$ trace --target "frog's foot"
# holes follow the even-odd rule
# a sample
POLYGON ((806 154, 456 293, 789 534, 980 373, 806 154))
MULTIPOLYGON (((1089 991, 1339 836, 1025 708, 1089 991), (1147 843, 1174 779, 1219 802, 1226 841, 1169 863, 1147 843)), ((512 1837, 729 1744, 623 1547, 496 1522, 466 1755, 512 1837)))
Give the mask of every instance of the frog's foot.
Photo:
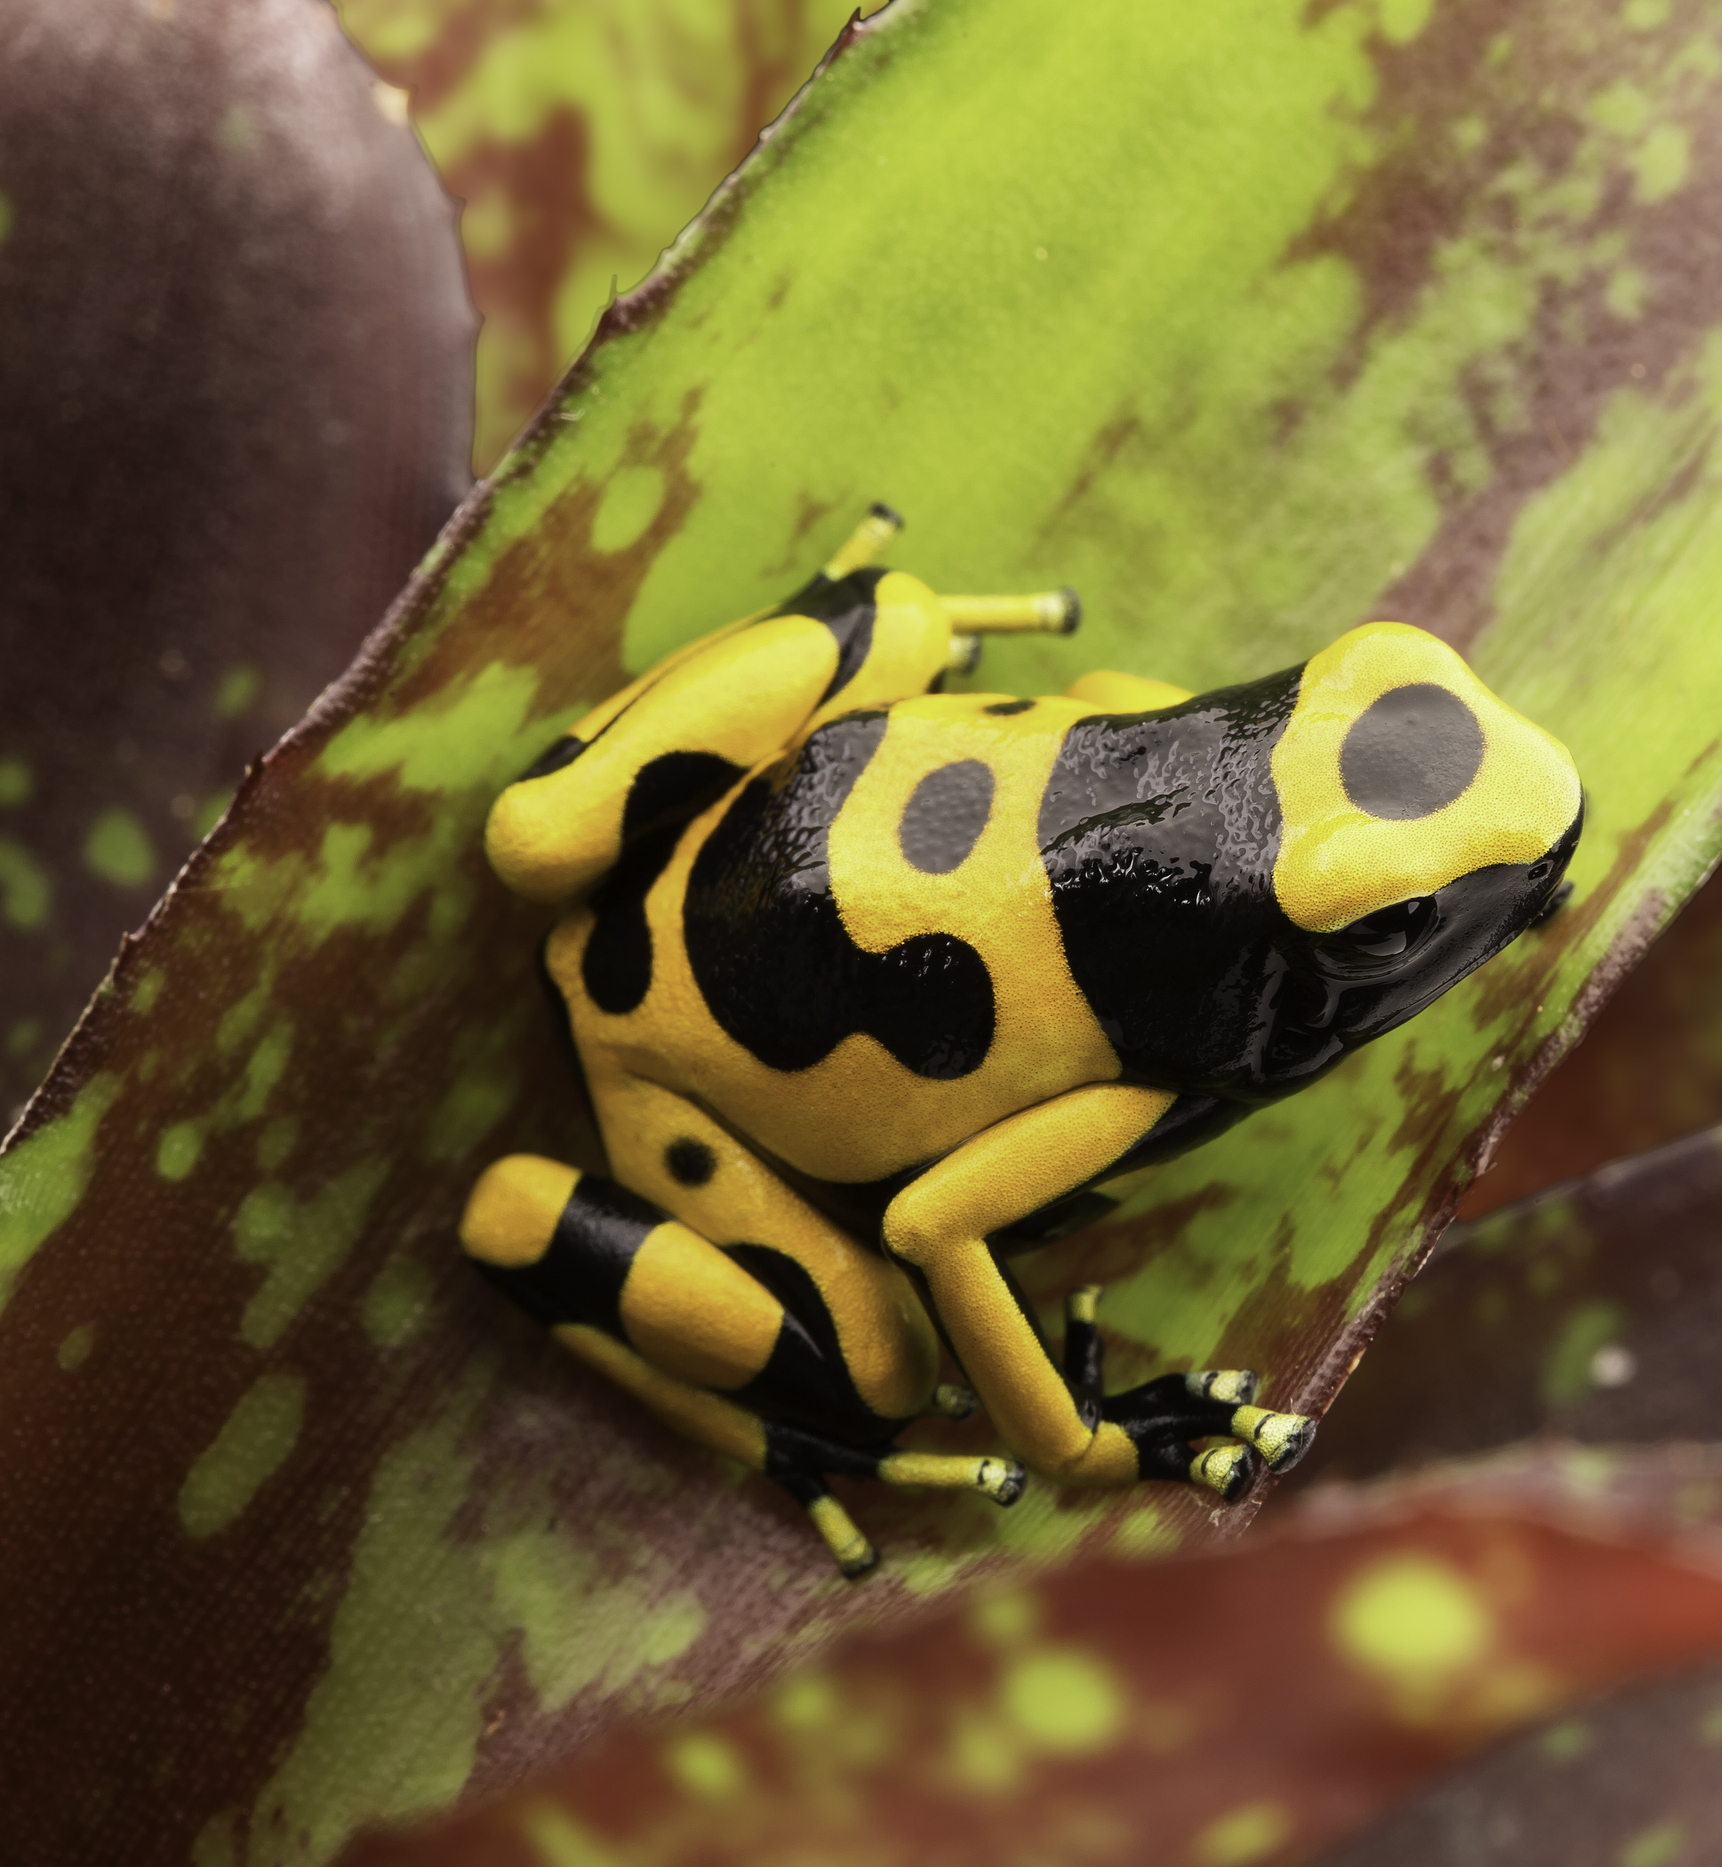
POLYGON ((779 1470, 771 1474, 805 1508, 810 1521, 825 1542, 845 1579, 857 1580, 878 1565, 879 1553, 829 1488, 823 1477, 816 1472, 779 1470))
POLYGON ((922 1417, 940 1417, 955 1421, 967 1420, 975 1411, 979 1402, 972 1389, 956 1383, 941 1383, 936 1387, 929 1403, 924 1410, 922 1417))
POLYGON ((764 1423, 767 1474, 777 1480, 806 1510, 846 1577, 855 1579, 877 1565, 877 1552, 828 1488, 826 1474, 876 1478, 893 1486, 976 1490, 1004 1507, 1017 1501, 1027 1476, 1018 1462, 999 1456, 952 1455, 898 1450, 888 1444, 871 1449, 848 1446, 769 1421, 764 1423))
POLYGON ((1180 1480, 1213 1490, 1228 1503, 1240 1495, 1250 1479, 1253 1452, 1275 1473, 1288 1471, 1309 1448, 1315 1433, 1315 1422, 1303 1416, 1276 1412, 1252 1404, 1257 1378, 1248 1370, 1220 1370, 1167 1376, 1102 1402, 1102 1416, 1121 1425, 1136 1447, 1141 1477, 1180 1480), (1194 1442, 1207 1438, 1232 1442, 1198 1451, 1194 1442))

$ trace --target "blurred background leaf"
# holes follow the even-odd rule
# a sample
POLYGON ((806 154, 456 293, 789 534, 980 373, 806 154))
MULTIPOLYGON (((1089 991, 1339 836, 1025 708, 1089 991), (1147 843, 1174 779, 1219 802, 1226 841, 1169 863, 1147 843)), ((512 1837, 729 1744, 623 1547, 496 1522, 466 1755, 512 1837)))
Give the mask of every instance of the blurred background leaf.
POLYGON ((450 206, 399 119, 400 113, 312 0, 164 0, 158 5, 27 1, 0 12, 0 234, 0 511, 5 512, 6 574, 0 593, 0 1128, 11 1124, 114 957, 230 797, 243 771, 344 667, 467 488, 472 327, 450 206))

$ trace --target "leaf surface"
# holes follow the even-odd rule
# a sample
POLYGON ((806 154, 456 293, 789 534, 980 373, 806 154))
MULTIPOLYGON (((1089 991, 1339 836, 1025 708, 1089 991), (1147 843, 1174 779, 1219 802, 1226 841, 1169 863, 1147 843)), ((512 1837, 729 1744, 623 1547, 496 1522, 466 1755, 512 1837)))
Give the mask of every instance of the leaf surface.
POLYGON ((0 618, 0 1128, 11 1126, 118 949, 228 801, 247 764, 285 731, 346 664, 467 488, 472 326, 449 203, 404 126, 381 115, 373 81, 314 0, 184 0, 156 9, 79 0, 21 0, 0 21, 0 462, 6 569, 0 618))
POLYGON ((1087 635, 995 654, 988 685, 1035 692, 1100 662, 1202 688, 1295 661, 1368 616, 1397 612, 1462 644, 1497 691, 1569 742, 1592 800, 1573 907, 1398 1036, 1164 1175, 1124 1221, 1044 1256, 1033 1293, 1104 1281, 1115 1383, 1167 1366, 1256 1364, 1276 1404, 1323 1406, 1506 1117, 1717 853, 1722 513, 1715 496, 1722 155, 1709 130, 1721 78, 1707 11, 1495 0, 1445 6, 1095 5, 1077 34, 1030 0, 895 7, 857 35, 641 293, 619 304, 542 420, 452 527, 362 660, 272 757, 127 956, 0 1164, 0 1412, 12 1436, 1 1552, 20 1687, 0 1716, 6 1806, 34 1846, 62 1858, 325 1859, 361 1820, 416 1815, 503 1780, 625 1713, 671 1714, 763 1680, 843 1626, 898 1617, 975 1580, 1090 1553, 1189 1550, 1229 1527, 1182 1493, 1074 1500, 1039 1486, 1016 1508, 868 1495, 861 1507, 889 1562, 863 1590, 839 1583, 784 1500, 672 1440, 507 1314, 455 1259, 452 1224, 478 1168, 510 1148, 595 1158, 532 974, 542 917, 507 899, 482 866, 478 831, 494 790, 631 667, 793 588, 875 496, 909 513, 902 563, 947 588, 1074 582, 1088 603, 1087 635), (69 1794, 46 1762, 75 1730, 78 1774, 114 1784, 109 1802, 69 1794))

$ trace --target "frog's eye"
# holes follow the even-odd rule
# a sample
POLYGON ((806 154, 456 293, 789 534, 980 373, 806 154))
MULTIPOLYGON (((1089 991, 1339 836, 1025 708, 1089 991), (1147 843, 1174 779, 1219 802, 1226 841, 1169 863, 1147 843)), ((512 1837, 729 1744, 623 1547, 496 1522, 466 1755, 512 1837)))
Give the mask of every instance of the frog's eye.
POLYGON ((1355 720, 1345 736, 1340 758, 1341 778, 1351 804, 1377 819, 1415 820, 1451 804, 1469 787, 1483 761, 1484 737, 1475 715, 1457 694, 1435 683, 1423 682, 1397 687, 1380 696, 1355 720))
POLYGON ((1343 951, 1372 959, 1397 958, 1409 951, 1435 923, 1433 897, 1421 897, 1398 903, 1353 923, 1332 938, 1343 951))

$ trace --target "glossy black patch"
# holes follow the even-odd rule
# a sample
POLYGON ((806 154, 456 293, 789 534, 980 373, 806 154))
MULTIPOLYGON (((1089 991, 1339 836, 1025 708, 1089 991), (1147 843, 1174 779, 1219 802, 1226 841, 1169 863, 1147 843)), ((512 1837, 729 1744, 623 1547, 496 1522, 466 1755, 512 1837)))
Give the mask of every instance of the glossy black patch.
POLYGON ((1393 689, 1379 697, 1350 727, 1342 747, 1340 763, 1343 786, 1351 803, 1374 818, 1393 820, 1417 820, 1453 802, 1470 786, 1483 759, 1483 732, 1468 706, 1448 689, 1432 683, 1416 683, 1393 689))
POLYGON ((1067 732, 1043 796, 1037 827, 1064 949, 1075 979, 1133 1080, 1201 1094, 1259 1094, 1278 981, 1286 966, 1276 946, 1292 930, 1272 891, 1282 823, 1269 760, 1296 702, 1300 669, 1290 669, 1249 684, 1200 696, 1175 708, 1078 720, 1067 732))
POLYGON ((571 734, 567 734, 552 742, 519 776, 516 782, 526 782, 549 775, 565 768, 589 749, 589 743, 571 734))
POLYGON ((1004 717, 1018 715, 1033 709, 1037 702, 1031 698, 1020 698, 989 705, 982 710, 987 716, 1004 717))
POLYGON ((698 1187, 708 1184, 716 1171, 717 1159, 708 1145, 693 1137, 679 1137, 666 1148, 664 1157, 667 1170, 677 1183, 689 1187, 698 1187))
POLYGON ((992 982, 976 950, 947 933, 920 934, 878 955, 861 951, 843 927, 831 890, 827 842, 831 825, 884 735, 886 715, 868 712, 839 719, 815 733, 790 766, 754 780, 735 799, 694 862, 684 908, 685 943, 694 975, 712 1016, 729 1035, 772 1069, 809 1069, 854 1031, 868 1032, 911 1072, 940 1081, 964 1076, 981 1065, 994 1034, 992 982))
POLYGON ((923 776, 907 803, 898 826, 898 840, 904 858, 919 871, 935 874, 950 873, 962 864, 985 829, 991 811, 995 780, 990 766, 972 758, 947 765, 923 776))
POLYGON ((839 647, 839 661, 830 683, 820 699, 821 706, 848 685, 862 666, 871 647, 876 610, 875 591, 886 570, 874 568, 857 571, 844 578, 832 581, 820 573, 773 614, 805 616, 824 624, 832 633, 839 647))
POLYGON ((510 1268, 473 1260, 481 1273, 544 1326, 572 1323, 598 1327, 619 1338, 623 1336, 619 1310, 622 1288, 644 1238, 668 1215, 609 1179, 589 1175, 581 1177, 563 1210, 545 1253, 534 1264, 510 1268))
POLYGON ((686 820, 714 800, 741 775, 740 768, 713 754, 674 752, 650 761, 637 772, 624 807, 621 857, 590 897, 596 921, 582 957, 582 983, 596 1006, 610 1015, 623 1015, 637 1008, 651 987, 653 959, 644 900, 672 856, 686 820))

